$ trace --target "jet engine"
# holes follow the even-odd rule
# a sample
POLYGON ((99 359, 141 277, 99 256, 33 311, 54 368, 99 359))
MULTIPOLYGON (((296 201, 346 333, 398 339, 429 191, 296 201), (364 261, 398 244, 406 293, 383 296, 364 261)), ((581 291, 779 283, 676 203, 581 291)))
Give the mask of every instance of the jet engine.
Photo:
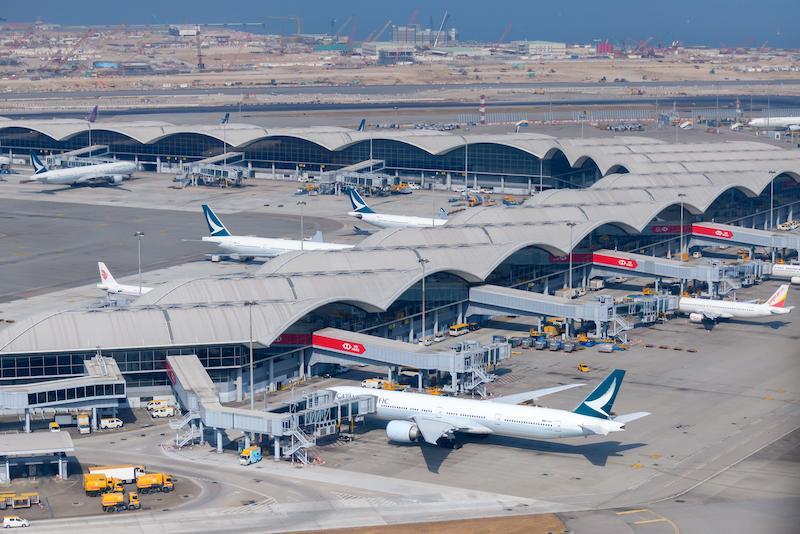
POLYGON ((124 179, 124 176, 120 175, 113 175, 111 178, 111 184, 114 185, 118 185, 122 183, 124 179))
POLYGON ((704 315, 700 313, 690 313, 689 318, 690 322, 695 323, 702 323, 704 320, 704 315))
POLYGON ((790 282, 791 284, 796 285, 800 285, 800 276, 793 276, 795 277, 791 277, 790 282))
POLYGON ((419 439, 420 435, 417 425, 408 421, 396 420, 392 420, 387 424, 386 433, 389 440, 399 443, 411 443, 416 441, 419 439))

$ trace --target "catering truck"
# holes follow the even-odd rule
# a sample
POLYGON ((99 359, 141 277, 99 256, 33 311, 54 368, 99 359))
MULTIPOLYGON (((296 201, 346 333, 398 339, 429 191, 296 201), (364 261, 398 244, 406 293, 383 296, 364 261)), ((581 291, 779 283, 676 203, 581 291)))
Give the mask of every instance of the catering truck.
POLYGON ((91 433, 90 421, 90 417, 89 413, 82 412, 78 414, 77 419, 77 423, 78 429, 80 434, 87 434, 91 433))
POLYGON ((145 474, 145 467, 141 465, 125 464, 127 465, 103 466, 93 466, 88 469, 90 474, 102 474, 108 477, 112 477, 120 480, 122 483, 127 484, 134 483, 141 475, 145 474))
POLYGON ((252 446, 242 450, 240 456, 240 465, 249 465, 258 462, 262 460, 262 450, 260 446, 252 446))

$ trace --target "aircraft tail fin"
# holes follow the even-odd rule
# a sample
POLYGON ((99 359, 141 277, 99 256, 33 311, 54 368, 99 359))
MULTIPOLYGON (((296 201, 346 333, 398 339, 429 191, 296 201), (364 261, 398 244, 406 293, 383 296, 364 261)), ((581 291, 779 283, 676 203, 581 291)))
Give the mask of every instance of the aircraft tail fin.
POLYGON ((219 218, 208 205, 204 204, 202 206, 205 217, 211 236, 218 237, 223 237, 230 236, 231 234, 219 218))
POLYGON ((439 213, 439 219, 446 220, 447 218, 447 213, 445 209, 444 208, 440 208, 439 213))
POLYGON ((32 167, 33 165, 34 171, 34 175, 43 173, 48 171, 46 166, 40 159, 36 152, 32 150, 30 154, 31 162, 32 167))
POLYGON ((584 399, 573 412, 578 414, 603 419, 609 419, 613 404, 621 386, 625 374, 625 370, 615 369, 584 399))
POLYGON ((357 131, 363 132, 364 131, 365 131, 366 122, 365 119, 361 119, 357 131))
POLYGON ((772 307, 777 307, 784 308, 785 304, 788 294, 789 284, 783 284, 776 291, 768 300, 766 304, 772 307))
POLYGON ((310 241, 314 242, 323 243, 324 241, 323 235, 321 231, 317 230, 314 235, 310 238, 310 241))
POLYGON ((110 271, 103 262, 98 262, 98 266, 100 277, 101 282, 97 287, 104 289, 109 289, 118 286, 118 284, 114 278, 110 271))
POLYGON ((375 213, 367 204, 355 188, 351 187, 348 191, 350 199, 353 209, 356 213, 375 213))

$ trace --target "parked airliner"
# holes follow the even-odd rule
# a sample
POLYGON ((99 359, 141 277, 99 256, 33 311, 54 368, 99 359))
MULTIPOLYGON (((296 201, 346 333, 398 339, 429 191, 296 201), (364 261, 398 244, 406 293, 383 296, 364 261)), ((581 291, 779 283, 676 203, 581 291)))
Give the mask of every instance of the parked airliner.
POLYGON ((75 185, 88 184, 100 184, 119 185, 126 178, 136 171, 136 164, 132 162, 121 161, 49 170, 41 161, 36 153, 31 151, 31 161, 35 171, 33 175, 22 181, 46 184, 75 185))
POLYGON ((760 129, 765 128, 779 130, 777 129, 800 130, 800 117, 770 117, 768 118, 756 118, 751 120, 748 124, 751 127, 760 129))
POLYGON ((772 315, 789 314, 794 306, 785 307, 789 285, 784 283, 765 303, 744 302, 682 297, 679 303, 679 311, 688 314, 691 322, 713 321, 715 322, 721 319, 767 317, 772 315))
POLYGON ((442 207, 439 211, 439 218, 433 217, 428 218, 424 217, 384 214, 377 213, 371 208, 367 204, 355 188, 349 188, 349 195, 353 209, 348 215, 355 217, 380 228, 412 228, 435 227, 441 226, 447 223, 447 213, 442 207))
POLYGON ((493 435, 532 439, 552 439, 596 435, 603 435, 624 430, 627 423, 649 415, 646 411, 617 416, 612 416, 612 407, 621 385, 625 370, 614 370, 572 412, 518 404, 581 385, 570 384, 485 400, 477 400, 347 386, 331 388, 339 399, 367 394, 377 397, 376 419, 388 421, 386 431, 388 440, 399 443, 426 442, 460 449, 456 434, 493 435))
POLYGON ((153 288, 135 285, 128 285, 120 284, 115 280, 110 271, 103 262, 98 262, 98 270, 99 268, 101 282, 96 286, 100 289, 103 289, 109 294, 129 296, 139 296, 147 293, 153 289, 153 288))
POLYGON ((211 235, 203 237, 201 241, 215 243, 226 252, 237 255, 243 259, 251 259, 255 257, 274 257, 288 252, 301 250, 316 251, 351 249, 352 245, 329 243, 323 241, 321 232, 317 232, 311 240, 302 241, 298 240, 232 235, 219 218, 208 205, 202 205, 207 224, 211 235))
POLYGON ((800 285, 800 265, 784 264, 773 264, 771 272, 771 277, 781 279, 789 279, 791 284, 796 285, 800 285))

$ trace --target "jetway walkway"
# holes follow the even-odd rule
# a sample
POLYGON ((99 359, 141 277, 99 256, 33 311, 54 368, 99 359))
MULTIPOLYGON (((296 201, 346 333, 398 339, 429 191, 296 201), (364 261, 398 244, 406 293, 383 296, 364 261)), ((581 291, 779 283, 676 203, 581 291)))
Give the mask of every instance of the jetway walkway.
POLYGON ((697 263, 611 250, 600 250, 592 253, 592 267, 590 276, 612 276, 624 273, 631 275, 661 279, 668 278, 706 282, 710 289, 709 293, 716 297, 759 281, 766 273, 767 265, 760 261, 736 264, 724 264, 717 261, 697 263))
POLYGON ((467 315, 475 314, 492 316, 503 315, 514 315, 544 317, 563 317, 569 321, 592 321, 596 324, 595 336, 602 338, 617 338, 624 342, 628 340, 626 333, 636 323, 653 323, 664 314, 678 309, 679 297, 670 295, 656 295, 618 301, 609 296, 600 296, 595 300, 573 300, 512 288, 490 285, 471 287, 467 315), (631 316, 636 318, 631 323, 631 316))
POLYGON ((307 463, 307 451, 316 444, 316 438, 332 433, 340 422, 343 414, 351 418, 361 417, 376 410, 375 398, 367 395, 338 401, 331 391, 313 392, 305 396, 303 407, 299 409, 294 404, 288 412, 282 413, 227 406, 220 403, 216 387, 202 364, 196 355, 167 356, 167 373, 180 404, 188 412, 183 417, 170 423, 176 434, 175 443, 179 447, 199 438, 203 442, 205 426, 215 429, 217 451, 222 452, 223 430, 233 430, 245 433, 245 446, 249 446, 250 440, 255 434, 271 436, 274 440, 274 453, 276 458, 295 458, 307 463))
POLYGON ((57 154, 53 154, 45 156, 45 164, 51 167, 69 167, 87 165, 93 163, 100 163, 108 161, 116 161, 109 156, 109 145, 104 145, 96 144, 87 147, 83 147, 78 149, 57 154), (102 158, 102 160, 96 161, 92 161, 93 158, 102 158))
POLYGON ((753 247, 784 248, 800 252, 800 234, 791 232, 774 232, 738 226, 734 226, 716 223, 704 223, 692 223, 691 234, 691 244, 703 246, 716 246, 721 244, 738 245, 753 247))
POLYGON ((43 411, 60 412, 92 411, 91 422, 93 429, 97 430, 97 408, 117 408, 120 402, 126 398, 126 382, 115 360, 98 354, 90 359, 84 360, 85 376, 32 383, 0 386, 0 406, 2 411, 24 414, 25 420, 24 427, 26 432, 31 432, 31 415, 43 411))
MULTIPOLYGON (((494 380, 494 375, 486 371, 511 355, 507 344, 495 344, 484 346, 476 344, 462 344, 459 350, 452 349, 442 350, 379 337, 332 328, 326 328, 313 333, 312 338, 313 351, 310 364, 323 363, 349 364, 356 363, 390 367, 389 379, 392 379, 393 370, 403 367, 429 371, 440 371, 450 373, 451 383, 443 387, 450 393, 468 392, 477 392, 485 395, 485 385, 494 380)), ((422 372, 418 378, 422 383, 422 372)))

